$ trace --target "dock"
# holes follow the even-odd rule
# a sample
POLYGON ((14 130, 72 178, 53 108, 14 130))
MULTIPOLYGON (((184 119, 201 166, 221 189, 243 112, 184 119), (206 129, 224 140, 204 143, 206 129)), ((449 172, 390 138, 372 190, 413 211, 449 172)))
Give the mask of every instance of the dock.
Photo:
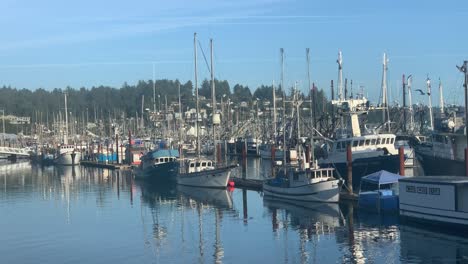
POLYGON ((263 181, 258 179, 248 179, 236 177, 232 177, 229 179, 233 181, 235 185, 234 187, 244 188, 253 190, 257 190, 261 191, 262 189, 262 187, 263 181))
POLYGON ((81 166, 97 168, 102 168, 114 170, 131 170, 132 168, 132 166, 125 164, 114 164, 104 163, 92 161, 81 161, 80 164, 81 166))

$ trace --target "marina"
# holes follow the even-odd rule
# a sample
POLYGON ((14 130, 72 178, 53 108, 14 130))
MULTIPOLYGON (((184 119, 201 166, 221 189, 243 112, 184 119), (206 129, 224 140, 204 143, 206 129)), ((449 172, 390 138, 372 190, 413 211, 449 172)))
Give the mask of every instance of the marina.
MULTIPOLYGON (((3 246, 0 250, 3 260, 10 263, 21 257, 25 263, 44 261, 51 263, 76 262, 107 262, 111 261, 138 262, 231 262, 257 260, 286 263, 392 262, 413 263, 440 261, 447 263, 464 262, 467 240, 452 234, 401 223, 397 217, 382 218, 374 214, 367 214, 349 204, 292 202, 288 200, 263 196, 261 192, 236 188, 229 190, 214 189, 204 190, 192 187, 172 187, 148 184, 134 180, 129 171, 112 170, 80 167, 48 167, 42 168, 26 163, 0 164, 1 181, 0 210, 6 212, 0 220, 3 246), (427 246, 437 246, 438 250, 427 254, 427 246), (80 244, 80 250, 73 250, 70 244, 80 244), (35 217, 34 223, 28 220, 31 214, 35 217), (415 239, 421 239, 422 243, 414 243, 415 239), (255 248, 249 245, 262 245, 255 248), (13 219, 17 224, 11 226, 13 219)), ((261 177, 252 169, 247 172, 249 178, 261 177)))
POLYGON ((2 41, 0 45, 0 263, 402 263, 468 263, 468 133, 468 58, 467 37, 453 26, 465 23, 457 1, 415 3, 288 1, 149 1, 100 3, 85 0, 69 5, 9 2, 4 8, 2 41))

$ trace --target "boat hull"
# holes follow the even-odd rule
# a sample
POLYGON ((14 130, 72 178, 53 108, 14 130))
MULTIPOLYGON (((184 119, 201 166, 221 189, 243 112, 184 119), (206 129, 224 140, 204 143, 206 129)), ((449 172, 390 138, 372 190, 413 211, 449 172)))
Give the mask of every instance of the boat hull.
POLYGON ((426 176, 437 176, 441 175, 448 176, 460 176, 465 175, 465 167, 464 162, 445 158, 437 157, 417 152, 416 155, 421 165, 426 176))
MULTIPOLYGON (((385 170, 394 173, 398 173, 399 167, 399 155, 385 155, 387 156, 382 156, 363 158, 358 158, 352 161, 352 172, 353 190, 358 191, 360 186, 360 182, 362 177, 381 170, 385 170)), ((341 162, 337 163, 320 163, 320 166, 326 168, 335 168, 339 174, 345 181, 347 184, 347 166, 346 162, 341 162)))
POLYGON ((265 196, 270 196, 285 199, 302 201, 319 202, 339 202, 339 197, 340 187, 339 180, 330 180, 321 182, 305 185, 294 187, 287 187, 275 186, 271 185, 266 182, 263 185, 263 191, 265 196))
POLYGON ((188 173, 181 173, 177 175, 177 184, 182 185, 199 187, 216 188, 224 188, 227 186, 230 176, 232 167, 223 167, 225 168, 220 168, 212 170, 207 170, 198 172, 188 173))
POLYGON ((142 166, 144 167, 143 171, 135 176, 136 179, 140 179, 149 181, 158 182, 175 182, 176 178, 179 168, 179 164, 178 160, 173 162, 169 162, 160 164, 155 164, 147 166, 142 166))
POLYGON ((81 157, 81 153, 79 152, 67 152, 59 155, 55 160, 55 164, 58 165, 72 166, 81 164, 80 163, 81 157))

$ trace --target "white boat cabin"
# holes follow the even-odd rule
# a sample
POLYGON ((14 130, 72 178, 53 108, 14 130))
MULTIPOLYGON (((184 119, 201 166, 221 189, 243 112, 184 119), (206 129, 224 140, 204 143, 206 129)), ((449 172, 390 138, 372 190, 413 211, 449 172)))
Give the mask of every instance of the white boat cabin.
POLYGON ((215 165, 213 161, 209 160, 199 159, 195 159, 191 160, 186 161, 186 165, 188 173, 192 173, 197 172, 208 170, 213 170, 215 169, 215 165))
POLYGON ((60 145, 59 152, 61 154, 74 152, 76 150, 76 146, 72 145, 60 145))
POLYGON ((176 161, 177 158, 175 157, 161 157, 159 158, 155 158, 154 160, 154 164, 159 164, 171 162, 176 161))
POLYGON ((335 168, 319 168, 317 169, 297 170, 295 169, 289 173, 289 181, 290 187, 302 186, 306 184, 312 184, 320 182, 327 181, 331 179, 335 180, 333 173, 335 168))
POLYGON ((362 151, 380 149, 386 149, 388 152, 393 154, 397 152, 395 145, 395 140, 396 136, 393 134, 376 134, 374 135, 367 135, 358 137, 354 137, 342 139, 340 139, 334 142, 332 148, 332 152, 346 152, 347 146, 350 144, 353 152, 358 151, 362 151))

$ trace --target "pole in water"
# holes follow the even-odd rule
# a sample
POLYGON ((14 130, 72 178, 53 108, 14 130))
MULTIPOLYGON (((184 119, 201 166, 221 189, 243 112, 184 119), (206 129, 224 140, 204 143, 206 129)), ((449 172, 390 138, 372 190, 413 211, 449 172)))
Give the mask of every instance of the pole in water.
POLYGON ((276 149, 274 144, 272 144, 271 147, 271 164, 273 168, 275 163, 276 157, 276 149))
POLYGON ((468 148, 465 148, 465 176, 468 176, 468 148))
POLYGON ((347 160, 347 178, 348 188, 349 194, 353 194, 353 190, 352 171, 352 153, 351 146, 349 143, 347 146, 347 156, 346 154, 347 160))
POLYGON ((400 174, 401 176, 405 176, 405 169, 404 162, 405 164, 404 153, 404 147, 402 146, 400 146, 398 150, 399 158, 399 168, 400 174))

